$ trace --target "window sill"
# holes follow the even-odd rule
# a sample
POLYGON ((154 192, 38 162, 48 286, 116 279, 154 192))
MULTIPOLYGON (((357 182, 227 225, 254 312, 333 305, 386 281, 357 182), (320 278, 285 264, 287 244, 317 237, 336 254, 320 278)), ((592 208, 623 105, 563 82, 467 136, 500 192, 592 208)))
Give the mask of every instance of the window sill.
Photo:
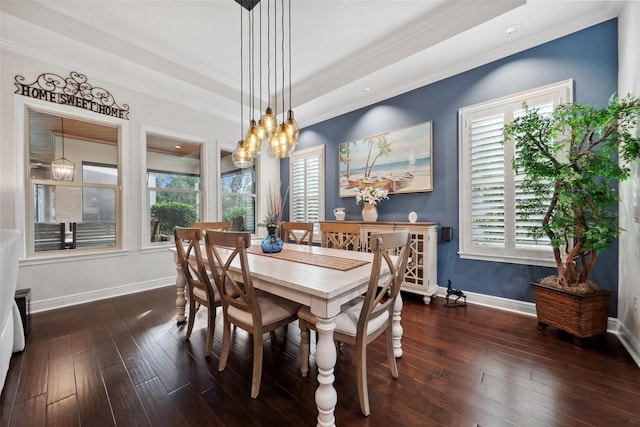
POLYGON ((519 256, 495 255, 465 252, 459 251, 458 254, 462 259, 469 259, 483 261, 507 263, 527 265, 535 266, 550 267, 556 268, 555 260, 550 258, 536 258, 519 256))
POLYGON ((121 249, 117 250, 89 251, 76 252, 71 250, 67 251, 59 251, 62 253, 53 252, 36 256, 32 255, 19 261, 19 266, 27 266, 47 264, 76 261, 81 260, 115 257, 127 256, 130 254, 130 250, 121 249))

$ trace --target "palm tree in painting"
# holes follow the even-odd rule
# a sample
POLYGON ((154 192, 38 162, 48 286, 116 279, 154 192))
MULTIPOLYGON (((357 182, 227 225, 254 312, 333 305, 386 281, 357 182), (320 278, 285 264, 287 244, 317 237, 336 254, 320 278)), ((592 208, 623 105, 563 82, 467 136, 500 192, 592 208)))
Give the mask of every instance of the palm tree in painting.
POLYGON ((344 163, 346 166, 346 178, 348 179, 350 176, 350 142, 342 144, 339 147, 339 161, 340 163, 344 163))
POLYGON ((369 150, 365 166, 365 177, 369 177, 372 169, 375 163, 380 157, 384 155, 388 155, 392 150, 390 146, 393 143, 388 141, 388 133, 378 135, 366 138, 364 142, 369 144, 369 150), (374 147, 377 148, 377 154, 371 159, 372 154, 374 147))

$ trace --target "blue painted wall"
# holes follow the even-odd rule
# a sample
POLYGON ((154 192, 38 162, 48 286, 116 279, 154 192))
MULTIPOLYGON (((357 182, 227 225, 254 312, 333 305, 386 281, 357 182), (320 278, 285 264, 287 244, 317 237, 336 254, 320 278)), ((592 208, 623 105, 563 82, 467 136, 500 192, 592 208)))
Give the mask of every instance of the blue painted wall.
MULTIPOLYGON (((443 287, 450 278, 455 287, 472 292, 525 301, 534 301, 529 282, 554 273, 556 269, 521 265, 460 259, 458 255, 458 135, 457 116, 459 108, 568 79, 574 79, 574 97, 577 102, 603 107, 617 88, 617 20, 614 19, 534 48, 344 115, 302 129, 297 150, 325 143, 326 179, 326 207, 325 218, 332 220, 334 207, 346 207, 346 220, 361 220, 361 208, 355 204, 354 198, 339 198, 338 193, 338 144, 428 121, 433 121, 433 176, 434 190, 428 193, 396 194, 379 204, 379 221, 406 221, 409 211, 418 212, 418 221, 434 221, 454 228, 453 241, 438 243, 438 283, 443 287)), ((617 241, 611 249, 602 253, 590 278, 605 289, 617 291, 617 241)), ((281 162, 281 182, 289 182, 289 159, 281 162)), ((610 311, 613 317, 618 310, 614 305, 610 311)))

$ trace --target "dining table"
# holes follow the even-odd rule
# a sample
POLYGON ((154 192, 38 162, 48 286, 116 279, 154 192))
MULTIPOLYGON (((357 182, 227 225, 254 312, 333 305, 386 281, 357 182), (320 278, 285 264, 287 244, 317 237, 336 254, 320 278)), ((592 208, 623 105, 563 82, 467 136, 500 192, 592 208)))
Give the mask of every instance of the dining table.
MULTIPOLYGON (((318 387, 314 396, 318 413, 317 426, 336 426, 334 411, 337 403, 337 393, 333 385, 337 352, 333 337, 335 326, 335 318, 340 312, 341 306, 366 292, 371 272, 373 253, 342 250, 316 246, 300 245, 285 243, 281 252, 274 254, 267 254, 262 252, 259 241, 252 241, 252 245, 247 249, 247 258, 254 287, 307 306, 317 318, 316 362, 318 373, 318 387)), ((176 320, 179 325, 186 321, 185 311, 186 303, 185 289, 186 280, 177 259, 175 248, 171 248, 177 265, 176 287, 177 291, 176 307, 177 313, 176 320)), ((402 356, 401 338, 403 331, 400 323, 401 319, 402 301, 399 293, 393 309, 392 328, 394 354, 397 358, 402 356)), ((241 280, 240 264, 237 257, 231 268, 231 272, 237 274, 241 280)), ((381 272, 381 280, 389 274, 387 268, 381 272)))

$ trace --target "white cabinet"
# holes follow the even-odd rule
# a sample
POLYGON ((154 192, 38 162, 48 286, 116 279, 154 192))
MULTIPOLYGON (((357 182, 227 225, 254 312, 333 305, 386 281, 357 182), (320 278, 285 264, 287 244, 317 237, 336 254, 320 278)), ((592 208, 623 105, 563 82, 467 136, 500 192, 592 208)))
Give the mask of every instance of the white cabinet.
POLYGON ((411 234, 411 250, 403 284, 401 290, 421 295, 425 304, 429 304, 440 288, 437 282, 437 245, 438 223, 432 222, 357 222, 360 226, 360 250, 369 251, 370 234, 378 232, 387 232, 408 229, 411 234))

